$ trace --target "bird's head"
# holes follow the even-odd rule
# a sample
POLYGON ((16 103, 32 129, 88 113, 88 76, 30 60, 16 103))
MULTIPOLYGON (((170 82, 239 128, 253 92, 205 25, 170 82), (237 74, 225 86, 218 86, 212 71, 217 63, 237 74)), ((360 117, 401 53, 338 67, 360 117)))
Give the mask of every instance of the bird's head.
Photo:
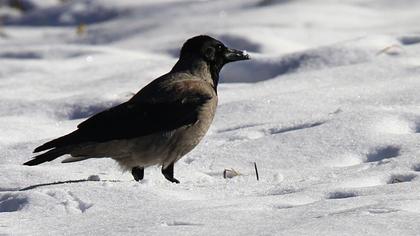
POLYGON ((231 49, 227 47, 221 42, 209 36, 205 35, 201 35, 189 39, 185 42, 181 50, 180 59, 191 57, 197 57, 202 59, 210 64, 215 64, 221 66, 225 65, 227 63, 242 60, 246 60, 250 59, 248 53, 234 49, 231 49))
POLYGON ((209 68, 215 87, 217 86, 219 78, 219 73, 224 65, 231 62, 250 59, 249 55, 244 51, 233 49, 227 47, 221 42, 209 36, 205 35, 200 35, 189 39, 185 42, 181 50, 180 54, 180 58, 177 64, 180 68, 187 69, 184 67, 193 67, 188 69, 198 68, 199 63, 204 63, 209 68))

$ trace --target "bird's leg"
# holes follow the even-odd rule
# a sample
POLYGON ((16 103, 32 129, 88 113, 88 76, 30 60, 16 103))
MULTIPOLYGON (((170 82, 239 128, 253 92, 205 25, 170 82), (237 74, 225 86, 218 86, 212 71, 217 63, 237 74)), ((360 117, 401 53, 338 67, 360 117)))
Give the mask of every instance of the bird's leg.
POLYGON ((138 181, 142 180, 144 176, 144 167, 137 166, 139 167, 133 167, 131 172, 135 180, 138 181))
POLYGON ((174 162, 172 162, 169 166, 167 166, 165 170, 163 166, 162 167, 162 173, 165 177, 168 180, 174 183, 181 183, 176 179, 174 177, 174 162))

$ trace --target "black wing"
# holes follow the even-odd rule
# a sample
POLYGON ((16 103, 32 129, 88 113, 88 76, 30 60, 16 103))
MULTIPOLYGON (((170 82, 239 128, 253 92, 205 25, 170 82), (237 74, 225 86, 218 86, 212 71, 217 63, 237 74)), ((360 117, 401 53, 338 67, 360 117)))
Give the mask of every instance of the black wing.
POLYGON ((135 102, 131 100, 127 102, 114 107, 99 113, 78 125, 78 130, 59 138, 46 143, 35 149, 35 152, 87 142, 103 142, 120 139, 128 139, 148 135, 153 133, 169 131, 173 130, 182 126, 193 124, 198 121, 198 114, 201 106, 211 98, 210 96, 201 94, 194 94, 194 96, 182 98, 170 101, 148 102, 135 102))
POLYGON ((127 102, 96 115, 82 123, 78 127, 81 132, 91 141, 102 142, 114 139, 127 139, 147 135, 158 132, 170 131, 183 126, 195 123, 198 119, 198 114, 202 104, 206 102, 209 98, 202 98, 200 99, 195 99, 186 103, 181 101, 177 101, 162 103, 141 103, 131 104, 127 102))

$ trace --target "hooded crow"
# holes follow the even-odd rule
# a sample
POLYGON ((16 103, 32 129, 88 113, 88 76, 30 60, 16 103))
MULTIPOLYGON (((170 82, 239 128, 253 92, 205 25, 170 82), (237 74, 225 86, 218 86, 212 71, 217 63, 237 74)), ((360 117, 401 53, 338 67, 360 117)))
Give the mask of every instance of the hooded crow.
POLYGON ((172 182, 179 183, 174 177, 174 164, 197 145, 206 133, 214 117, 217 104, 217 87, 219 79, 219 72, 226 63, 250 59, 247 53, 237 50, 227 48, 223 43, 209 36, 203 35, 188 39, 184 44, 181 50, 179 59, 170 72, 152 81, 126 102, 96 114, 78 125, 78 129, 68 134, 48 142, 36 148, 33 153, 46 151, 23 164, 31 166, 50 161, 68 153, 72 156, 62 161, 64 163, 79 161, 91 158, 109 157, 117 161, 124 170, 131 170, 133 176, 136 181, 143 179, 145 167, 158 164, 162 166, 161 170, 166 179, 172 182))

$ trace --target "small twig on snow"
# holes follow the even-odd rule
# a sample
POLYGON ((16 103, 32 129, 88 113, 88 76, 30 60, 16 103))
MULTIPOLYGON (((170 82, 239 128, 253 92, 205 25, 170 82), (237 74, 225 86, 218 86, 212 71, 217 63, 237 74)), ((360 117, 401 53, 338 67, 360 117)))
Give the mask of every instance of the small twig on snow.
POLYGON ((256 176, 257 181, 259 181, 259 176, 256 162, 254 162, 254 165, 256 176))

